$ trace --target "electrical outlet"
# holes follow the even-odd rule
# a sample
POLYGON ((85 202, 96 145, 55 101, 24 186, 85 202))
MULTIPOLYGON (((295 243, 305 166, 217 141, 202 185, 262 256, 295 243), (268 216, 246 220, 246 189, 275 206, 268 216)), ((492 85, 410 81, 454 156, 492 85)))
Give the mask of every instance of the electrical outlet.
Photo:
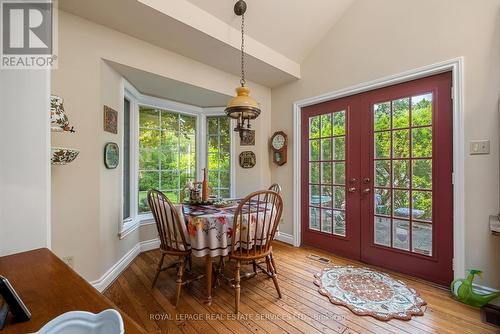
POLYGON ((490 141, 488 140, 479 140, 475 141, 470 141, 470 153, 471 155, 475 155, 490 154, 490 141))
POLYGON ((62 258, 63 262, 65 262, 69 267, 74 268, 74 257, 72 256, 66 256, 62 258))

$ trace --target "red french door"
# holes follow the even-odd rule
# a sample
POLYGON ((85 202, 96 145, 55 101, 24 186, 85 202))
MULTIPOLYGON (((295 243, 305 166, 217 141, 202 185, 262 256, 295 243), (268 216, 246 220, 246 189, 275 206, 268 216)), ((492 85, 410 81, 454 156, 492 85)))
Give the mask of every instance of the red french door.
POLYGON ((452 262, 453 251, 452 144, 451 72, 433 76, 307 107, 302 110, 302 242, 345 256, 375 265, 405 273, 444 285, 450 283, 453 277, 452 262))

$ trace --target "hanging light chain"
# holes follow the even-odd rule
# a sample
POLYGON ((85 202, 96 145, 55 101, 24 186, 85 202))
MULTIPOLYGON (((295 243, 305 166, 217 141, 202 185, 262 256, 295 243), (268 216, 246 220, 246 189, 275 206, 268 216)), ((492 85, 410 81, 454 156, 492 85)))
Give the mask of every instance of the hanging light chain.
POLYGON ((240 82, 242 87, 244 87, 246 83, 245 76, 245 62, 244 39, 245 18, 245 17, 244 13, 240 16, 242 17, 241 22, 241 77, 240 82))

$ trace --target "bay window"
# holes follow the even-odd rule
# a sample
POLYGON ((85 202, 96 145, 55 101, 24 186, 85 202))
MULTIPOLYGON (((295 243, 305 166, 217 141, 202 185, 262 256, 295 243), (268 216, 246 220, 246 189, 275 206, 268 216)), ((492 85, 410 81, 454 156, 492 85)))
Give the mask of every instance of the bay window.
POLYGON ((224 114, 223 108, 202 108, 142 95, 130 85, 126 85, 123 113, 123 179, 122 223, 120 229, 120 237, 124 237, 143 222, 148 223, 152 218, 147 201, 147 194, 150 189, 159 189, 175 204, 184 201, 183 189, 188 181, 201 181, 203 168, 207 167, 211 194, 221 198, 233 197, 232 189, 234 185, 232 171, 232 135, 230 120, 224 114))

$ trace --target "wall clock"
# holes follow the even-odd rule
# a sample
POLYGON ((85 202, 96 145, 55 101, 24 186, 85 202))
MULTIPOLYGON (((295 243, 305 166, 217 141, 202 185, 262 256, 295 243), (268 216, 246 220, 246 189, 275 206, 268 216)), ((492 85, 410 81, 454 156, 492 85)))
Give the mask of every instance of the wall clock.
POLYGON ((288 139, 286 134, 282 131, 276 131, 271 138, 271 147, 273 155, 273 162, 279 166, 284 165, 287 161, 287 151, 288 139))

